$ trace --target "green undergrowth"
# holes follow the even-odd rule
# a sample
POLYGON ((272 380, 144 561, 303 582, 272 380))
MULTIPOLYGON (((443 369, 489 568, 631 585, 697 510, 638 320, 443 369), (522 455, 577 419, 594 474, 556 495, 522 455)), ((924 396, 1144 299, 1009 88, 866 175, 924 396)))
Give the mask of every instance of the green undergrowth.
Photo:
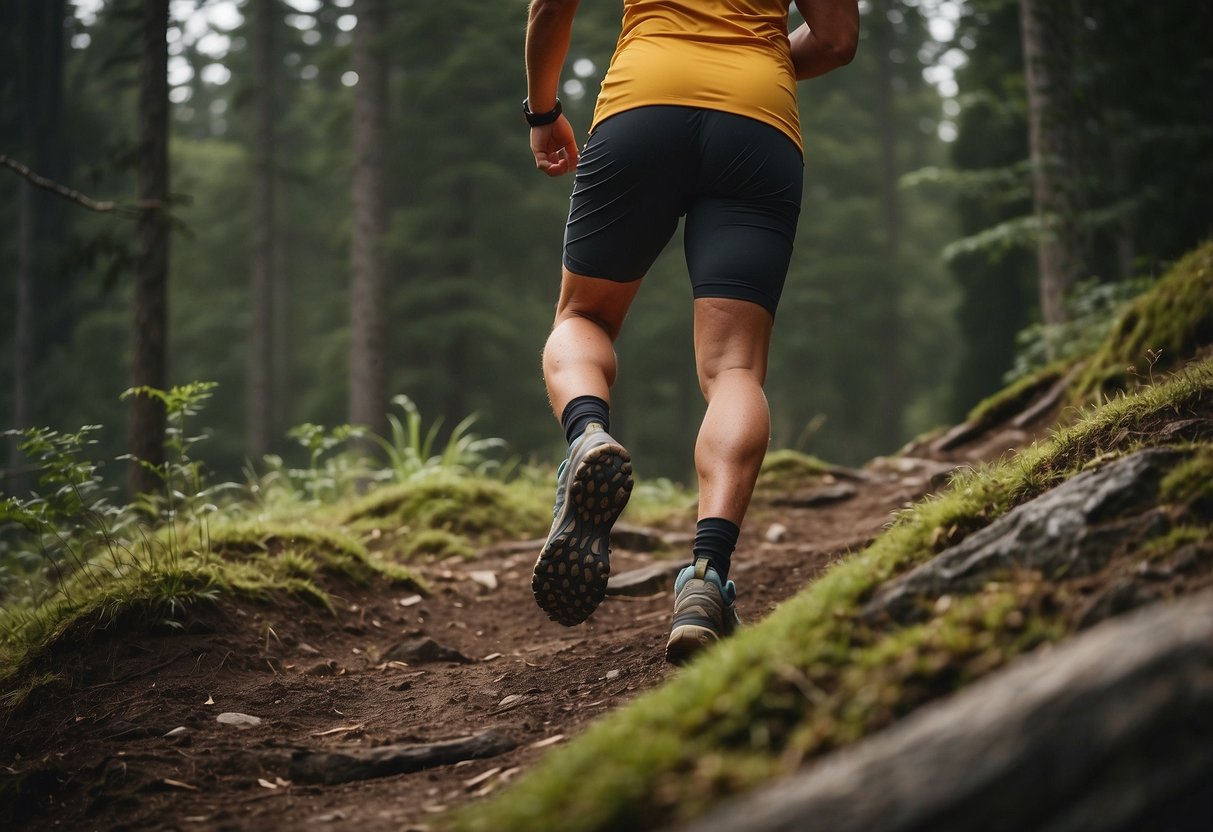
POLYGON ((979 429, 991 427, 1019 413, 1036 397, 1042 394, 1060 379, 1069 369, 1068 362, 1055 362, 1037 371, 1014 382, 981 402, 970 411, 965 421, 979 429))
POLYGON ((818 480, 828 472, 830 466, 818 458, 791 449, 782 449, 768 453, 763 462, 755 488, 760 491, 787 491, 810 484, 818 480))
POLYGON ((413 482, 381 488, 354 502, 339 515, 338 522, 362 532, 390 528, 403 537, 434 530, 444 531, 480 544, 521 537, 536 536, 546 531, 551 521, 550 508, 529 490, 512 488, 498 481, 474 477, 437 476, 413 482))
POLYGON ((115 549, 96 555, 59 580, 42 596, 10 602, 0 613, 0 683, 6 683, 61 642, 84 638, 94 633, 141 627, 183 628, 194 608, 231 596, 265 603, 280 595, 296 597, 323 609, 332 609, 326 586, 334 579, 364 585, 376 579, 424 590, 424 583, 409 569, 370 554, 362 544, 343 532, 300 524, 246 523, 227 524, 215 519, 203 530, 162 529, 132 545, 115 542, 115 549), (197 537, 205 545, 184 548, 197 537))
POLYGON ((1154 374, 1165 373, 1183 366, 1184 362, 1213 346, 1213 240, 1188 254, 1163 276, 1153 288, 1132 302, 1087 364, 1075 387, 1077 395, 1086 398, 1131 387, 1154 374))
POLYGON ((1037 397, 1077 366, 1062 401, 1064 418, 1083 405, 1104 401, 1115 394, 1148 386, 1181 369, 1191 360, 1206 357, 1213 348, 1213 241, 1190 252, 1163 275, 1153 286, 1128 303, 1105 336, 1083 354, 1054 362, 1020 378, 975 406, 965 420, 978 429, 989 429, 1022 411, 1037 397))
POLYGON ((937 605, 931 618, 910 626, 868 621, 858 613, 877 587, 1080 471, 1147 445, 1213 442, 1213 361, 1205 361, 1166 383, 1085 411, 1073 427, 1015 456, 957 477, 946 491, 900 514, 893 526, 866 549, 845 560, 762 622, 707 652, 668 684, 599 722, 494 801, 461 812, 450 823, 459 830, 628 830, 663 826, 698 814, 720 799, 796 768, 802 761, 868 736, 926 701, 943 696, 1041 644, 1060 640, 1074 625, 1056 588, 1031 573, 988 584, 982 592, 937 605))

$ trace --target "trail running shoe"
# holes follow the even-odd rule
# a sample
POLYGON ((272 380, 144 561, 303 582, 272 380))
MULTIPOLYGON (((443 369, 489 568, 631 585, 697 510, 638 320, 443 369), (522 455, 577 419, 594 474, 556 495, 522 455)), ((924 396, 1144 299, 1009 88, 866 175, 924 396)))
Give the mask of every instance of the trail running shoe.
POLYGON ((557 490, 551 530, 536 563, 532 581, 532 590, 538 604, 552 619, 566 626, 578 625, 589 617, 603 599, 610 571, 609 554, 610 530, 627 503, 633 486, 632 469, 629 453, 597 423, 591 423, 583 435, 574 441, 557 474, 557 490))
POLYGON ((718 573, 709 566, 708 558, 698 558, 694 564, 683 569, 676 578, 674 609, 671 634, 666 647, 666 660, 674 664, 682 664, 699 651, 732 634, 741 624, 735 608, 736 588, 731 579, 722 585, 718 573))

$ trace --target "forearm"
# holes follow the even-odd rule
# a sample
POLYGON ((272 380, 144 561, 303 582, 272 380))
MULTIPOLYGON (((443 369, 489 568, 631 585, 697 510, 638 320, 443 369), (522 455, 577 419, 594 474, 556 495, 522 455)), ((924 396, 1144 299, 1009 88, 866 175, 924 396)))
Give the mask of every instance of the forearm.
POLYGON ((578 5, 578 0, 531 0, 526 37, 525 54, 528 96, 532 112, 545 112, 553 108, 556 100, 560 74, 569 46, 574 16, 578 5))
POLYGON ((857 0, 796 0, 796 5, 806 22, 789 35, 792 57, 797 79, 803 80, 821 75, 850 62, 854 55, 858 43, 859 19, 857 0))

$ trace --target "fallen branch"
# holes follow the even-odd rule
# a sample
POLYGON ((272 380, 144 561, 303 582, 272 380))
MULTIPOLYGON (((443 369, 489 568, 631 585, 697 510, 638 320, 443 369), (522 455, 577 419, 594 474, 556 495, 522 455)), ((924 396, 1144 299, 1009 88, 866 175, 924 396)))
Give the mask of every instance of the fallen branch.
POLYGON ((489 758, 512 750, 517 744, 511 739, 493 729, 475 735, 431 744, 392 745, 366 749, 355 748, 344 751, 318 751, 298 750, 293 753, 290 762, 290 780, 297 782, 321 783, 331 785, 413 772, 440 765, 447 765, 466 760, 489 758))
POLYGON ((11 158, 4 154, 0 154, 0 164, 10 169, 36 187, 50 192, 97 213, 112 213, 131 218, 137 218, 142 210, 163 208, 163 203, 156 201, 139 201, 133 204, 123 204, 112 201, 101 201, 93 199, 75 189, 65 186, 37 173, 27 166, 11 158))

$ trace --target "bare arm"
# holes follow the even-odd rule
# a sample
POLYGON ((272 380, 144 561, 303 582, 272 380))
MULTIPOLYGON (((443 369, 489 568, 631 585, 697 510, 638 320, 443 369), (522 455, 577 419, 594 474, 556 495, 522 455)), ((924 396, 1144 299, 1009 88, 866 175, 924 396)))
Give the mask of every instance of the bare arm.
MULTIPOLYGON (((531 112, 538 113, 548 112, 555 106, 560 73, 569 47, 573 21, 579 0, 532 0, 529 9, 525 51, 528 98, 531 112)), ((531 128, 531 146, 537 168, 550 176, 558 176, 575 169, 578 157, 576 138, 567 119, 562 115, 550 125, 531 128)))
POLYGON ((857 47, 859 28, 858 0, 795 0, 795 4, 806 22, 789 35, 791 50, 797 80, 803 80, 821 75, 850 62, 857 47))

